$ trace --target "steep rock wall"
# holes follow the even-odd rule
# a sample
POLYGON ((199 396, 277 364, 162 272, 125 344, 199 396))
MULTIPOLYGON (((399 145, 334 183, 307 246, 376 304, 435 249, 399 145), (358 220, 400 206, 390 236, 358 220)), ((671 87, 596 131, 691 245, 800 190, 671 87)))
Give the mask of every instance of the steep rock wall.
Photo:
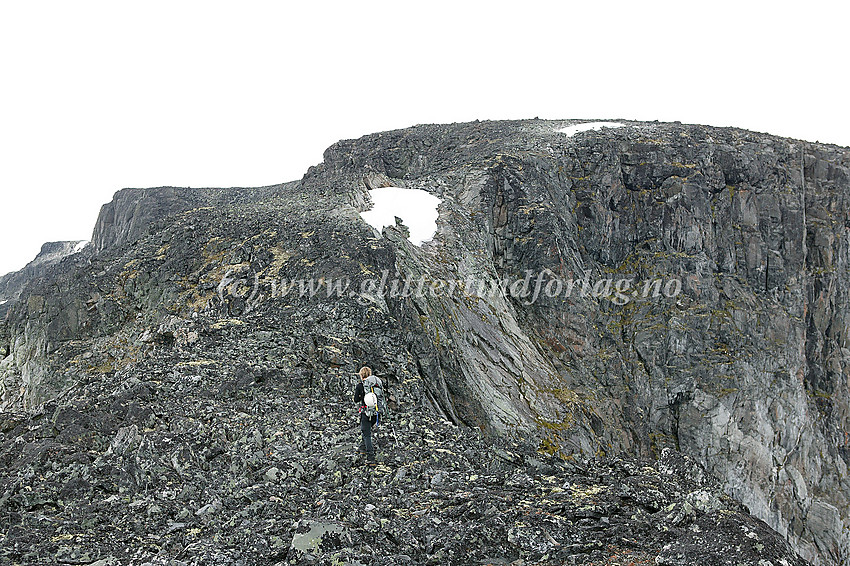
POLYGON ((399 302, 400 318, 424 320, 417 355, 437 402, 449 417, 509 434, 536 431, 542 447, 560 447, 567 452, 635 452, 650 455, 669 445, 695 456, 757 515, 794 541, 808 559, 830 563, 848 559, 847 516, 848 298, 848 152, 842 149, 738 131, 676 125, 644 125, 565 137, 549 122, 532 123, 501 131, 486 124, 388 133, 331 148, 324 164, 342 170, 367 169, 386 176, 385 184, 424 188, 444 198, 436 243, 415 250, 390 228, 384 233, 396 245, 400 275, 441 279, 521 280, 526 273, 553 273, 563 280, 631 279, 640 290, 646 282, 681 281, 681 292, 674 297, 631 298, 626 304, 583 296, 526 298, 453 296, 409 299, 399 302))

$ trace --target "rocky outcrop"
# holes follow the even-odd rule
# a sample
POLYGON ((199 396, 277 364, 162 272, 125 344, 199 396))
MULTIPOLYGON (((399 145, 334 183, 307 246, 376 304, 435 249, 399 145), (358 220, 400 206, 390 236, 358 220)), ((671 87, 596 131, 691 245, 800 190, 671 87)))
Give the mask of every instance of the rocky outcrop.
MULTIPOLYGON (((75 353, 81 348, 80 339, 104 339, 121 329, 132 315, 120 307, 122 297, 113 294, 115 263, 123 258, 130 266, 139 260, 129 248, 150 234, 160 232, 165 224, 180 214, 202 213, 220 207, 229 207, 231 211, 251 203, 257 206, 289 185, 283 185, 245 189, 179 189, 171 187, 148 189, 125 189, 118 191, 112 201, 102 207, 90 243, 75 254, 71 243, 46 244, 38 258, 23 270, 9 275, 9 290, 13 283, 24 298, 10 294, 6 303, 0 306, 5 311, 16 309, 0 327, 0 410, 14 407, 32 408, 76 383, 77 368, 66 366, 69 359, 66 348, 75 353)), ((188 256, 169 264, 161 274, 163 285, 175 277, 194 259, 188 256)), ((144 302, 152 317, 160 316, 168 309, 161 301, 167 298, 155 292, 144 302)), ((160 247, 160 252, 170 247, 169 243, 160 247)), ((185 234, 173 235, 178 242, 185 234)), ((185 228, 190 232, 195 228, 190 225, 185 228)))
POLYGON ((44 276, 51 267, 66 257, 79 251, 84 243, 79 241, 65 241, 63 242, 48 242, 43 245, 38 255, 21 270, 0 276, 0 320, 4 319, 6 313, 11 306, 19 297, 25 285, 29 282, 44 276))
POLYGON ((509 434, 536 432, 544 444, 585 452, 657 454, 665 446, 693 455, 725 483, 726 489, 790 539, 811 561, 837 564, 848 557, 846 460, 848 287, 847 234, 848 152, 844 149, 729 130, 677 125, 640 125, 559 138, 553 123, 533 122, 503 131, 495 145, 492 125, 469 125, 417 135, 408 130, 332 147, 324 163, 376 170, 398 184, 428 188, 445 199, 437 245, 418 251, 396 238, 400 272, 424 272, 431 279, 463 280, 471 274, 489 281, 519 281, 545 273, 544 284, 630 281, 629 292, 620 305, 614 292, 598 298, 591 293, 485 298, 420 299, 410 318, 425 313, 427 340, 422 340, 423 373, 447 415, 509 434))
POLYGON ((655 462, 632 459, 564 459, 537 453, 530 445, 483 437, 478 430, 455 426, 411 402, 417 381, 400 382, 386 374, 392 410, 376 433, 378 466, 365 466, 356 452, 359 430, 350 400, 353 376, 335 372, 311 378, 296 371, 283 374, 243 362, 289 341, 289 328, 257 331, 266 317, 251 314, 223 324, 199 317, 170 327, 177 337, 173 344, 156 346, 156 354, 117 372, 82 382, 59 401, 46 403, 34 417, 5 413, 0 420, 0 459, 4 475, 0 491, 0 561, 30 564, 334 564, 466 564, 609 565, 613 564, 728 565, 762 566, 767 563, 803 566, 784 539, 719 490, 718 482, 691 460, 669 449, 655 462), (208 360, 193 359, 191 352, 203 348, 208 360))
POLYGON ((278 186, 247 189, 188 189, 172 187, 163 187, 147 189, 123 189, 115 194, 112 201, 102 206, 93 232, 91 243, 95 252, 101 252, 111 247, 119 247, 136 241, 157 222, 175 214, 196 208, 240 203, 246 199, 260 199, 273 194, 279 187, 278 186))
MULTIPOLYGON (((34 282, 10 311, 6 324, 10 352, 0 366, 0 398, 7 410, 34 409, 59 394, 79 399, 79 420, 93 415, 99 385, 133 378, 143 382, 156 359, 179 376, 157 378, 156 397, 176 398, 190 386, 179 375, 211 385, 198 402, 211 410, 252 383, 294 379, 293 391, 328 386, 368 362, 391 382, 401 415, 423 403, 447 420, 560 461, 625 456, 652 460, 679 451, 704 466, 726 491, 818 565, 838 563, 849 558, 846 450, 847 410, 847 232, 848 152, 844 149, 735 130, 676 124, 639 123, 567 136, 557 131, 568 123, 535 120, 417 127, 334 144, 300 182, 260 189, 157 189, 121 192, 101 211, 87 264, 54 271, 49 285, 34 282), (368 189, 389 185, 424 189, 442 198, 436 238, 421 247, 411 245, 402 226, 386 228, 378 239, 357 213, 369 207, 368 189), (401 292, 404 281, 421 282, 424 292, 401 292)), ((762 533, 753 523, 704 510, 691 529, 719 528, 716 544, 682 533, 668 548, 643 546, 644 558, 685 564, 691 549, 745 547, 731 533, 762 533)), ((170 425, 174 409, 143 396, 122 404, 121 437, 144 443, 144 430, 170 425)), ((340 533, 318 514, 300 522, 296 534, 340 533)), ((755 544, 751 563, 794 556, 772 553, 755 544)), ((215 493, 205 514, 226 508, 225 493, 215 493)), ((110 449, 101 442, 86 448, 92 462, 110 449)), ((549 532, 562 550, 568 531, 549 532)), ((251 399, 268 402, 261 388, 251 399)))

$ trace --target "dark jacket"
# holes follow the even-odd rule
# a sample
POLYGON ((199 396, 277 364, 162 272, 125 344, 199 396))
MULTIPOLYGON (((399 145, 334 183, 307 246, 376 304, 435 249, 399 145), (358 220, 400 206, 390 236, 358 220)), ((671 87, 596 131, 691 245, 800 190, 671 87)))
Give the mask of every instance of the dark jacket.
POLYGON ((354 403, 360 406, 365 406, 364 401, 365 395, 365 391, 364 386, 362 381, 356 385, 354 393, 354 403))

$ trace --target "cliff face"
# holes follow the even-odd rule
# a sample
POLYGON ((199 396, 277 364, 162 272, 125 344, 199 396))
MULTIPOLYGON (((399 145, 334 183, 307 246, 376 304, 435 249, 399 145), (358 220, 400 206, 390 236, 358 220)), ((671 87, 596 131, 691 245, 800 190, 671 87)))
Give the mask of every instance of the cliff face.
MULTIPOLYGON (((0 276, 0 321, 4 318, 12 303, 17 301, 25 285, 29 282, 37 279, 42 276, 54 265, 66 257, 79 251, 78 247, 84 243, 77 241, 69 241, 65 242, 49 242, 44 244, 36 257, 21 270, 0 276)), ((0 354, 6 355, 1 350, 0 354)))
POLYGON ((642 125, 560 137, 553 124, 543 122, 508 130, 495 149, 489 126, 471 125, 422 137, 406 131, 330 148, 325 165, 372 169, 390 177, 386 182, 429 188, 445 198, 438 244, 420 254, 397 239, 400 272, 425 271, 434 278, 464 279, 470 274, 511 282, 546 272, 548 281, 629 281, 639 295, 618 306, 615 293, 606 298, 539 294, 538 298, 426 301, 412 313, 426 313, 423 373, 447 415, 505 432, 534 431, 546 446, 593 452, 655 454, 661 447, 674 447, 694 456, 725 483, 726 489, 792 541, 810 560, 846 561, 848 370, 848 151, 842 149, 730 130, 675 125, 642 125), (642 296, 658 280, 664 288, 657 298, 642 296))
POLYGON ((253 190, 125 190, 101 210, 89 254, 54 268, 50 285, 31 284, 4 323, 9 355, 0 364, 2 401, 7 409, 36 406, 67 389, 115 375, 130 376, 166 347, 184 372, 209 365, 224 382, 242 367, 272 380, 294 375, 321 384, 368 362, 394 384, 399 407, 413 407, 420 398, 448 419, 562 457, 632 455, 651 458, 670 448, 691 456, 719 480, 725 490, 789 540, 806 559, 825 565, 850 559, 847 470, 848 390, 848 188, 848 150, 736 130, 674 124, 636 124, 567 136, 557 131, 567 122, 529 121, 419 127, 336 143, 299 183, 253 190), (435 241, 414 247, 399 228, 387 228, 378 240, 357 213, 369 207, 368 189, 384 186, 422 188, 442 198, 435 241), (348 281, 354 293, 283 294, 287 281, 348 281), (428 293, 392 293, 393 281, 428 281, 428 293), (505 292, 479 292, 502 285, 505 292), (388 286, 374 285, 386 273, 388 286))
POLYGON ((152 229, 157 230, 156 222, 161 221, 175 214, 202 207, 219 206, 243 203, 269 195, 274 187, 243 189, 239 188, 225 189, 215 188, 190 190, 172 187, 160 187, 147 189, 123 189, 115 194, 112 201, 102 206, 92 236, 91 243, 94 253, 102 252, 108 248, 119 248, 137 241, 152 229))

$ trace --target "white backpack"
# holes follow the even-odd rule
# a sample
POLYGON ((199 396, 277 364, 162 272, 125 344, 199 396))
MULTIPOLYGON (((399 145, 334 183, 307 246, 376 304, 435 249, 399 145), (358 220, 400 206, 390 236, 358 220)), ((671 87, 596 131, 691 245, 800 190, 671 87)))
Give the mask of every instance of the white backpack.
POLYGON ((376 376, 372 375, 364 380, 364 402, 366 415, 370 417, 382 415, 385 411, 384 394, 381 380, 376 376))

